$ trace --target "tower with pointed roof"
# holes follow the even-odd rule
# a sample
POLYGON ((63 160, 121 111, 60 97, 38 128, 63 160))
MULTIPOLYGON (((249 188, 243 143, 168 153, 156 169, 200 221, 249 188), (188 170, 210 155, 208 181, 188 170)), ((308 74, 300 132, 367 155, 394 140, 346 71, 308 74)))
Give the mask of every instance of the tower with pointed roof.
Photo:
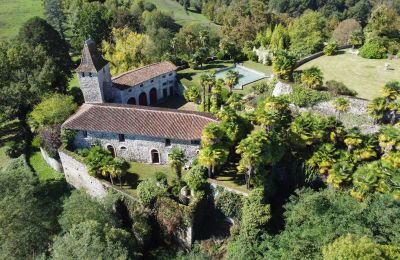
POLYGON ((108 61, 103 58, 101 54, 97 49, 94 41, 90 39, 85 41, 84 46, 82 52, 81 62, 79 66, 76 70, 80 87, 83 93, 84 99, 86 103, 103 103, 112 99, 112 92, 111 90, 112 86, 111 77, 109 69, 109 65, 108 61))

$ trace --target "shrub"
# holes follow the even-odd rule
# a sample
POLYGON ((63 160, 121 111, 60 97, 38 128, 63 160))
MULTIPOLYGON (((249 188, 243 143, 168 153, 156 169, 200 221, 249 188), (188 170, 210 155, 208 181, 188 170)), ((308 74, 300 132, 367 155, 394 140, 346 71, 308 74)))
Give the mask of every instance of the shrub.
POLYGON ((205 174, 204 168, 200 166, 197 166, 192 168, 189 172, 185 174, 183 178, 186 183, 192 192, 196 192, 202 189, 207 182, 207 178, 205 174))
POLYGON ((224 60, 225 58, 225 54, 222 52, 217 52, 216 54, 216 58, 219 60, 224 60))
POLYGON ((159 182, 156 181, 158 180, 151 178, 153 179, 148 179, 141 182, 139 184, 137 188, 137 192, 139 199, 144 205, 149 206, 155 201, 157 197, 166 196, 167 194, 167 186, 159 182))
POLYGON ((8 141, 6 144, 6 149, 5 151, 6 155, 12 158, 16 158, 20 156, 20 155, 24 153, 26 142, 23 140, 18 140, 20 141, 11 140, 13 141, 8 141))
POLYGON ((110 165, 113 159, 110 152, 109 151, 104 149, 99 146, 94 146, 89 152, 87 156, 85 157, 84 162, 88 167, 89 173, 90 174, 96 177, 100 177, 102 174, 101 168, 105 166, 110 165))
POLYGON ((371 42, 366 42, 360 49, 360 53, 361 57, 371 59, 381 59, 386 58, 387 55, 386 54, 387 50, 386 49, 382 44, 377 41, 369 41, 371 42))
POLYGON ((311 107, 315 105, 320 102, 329 100, 331 98, 329 93, 327 92, 323 92, 310 89, 306 89, 300 86, 294 84, 293 88, 293 92, 290 96, 290 100, 296 105, 302 107, 311 107))
POLYGON ((323 83, 323 74, 321 70, 317 67, 313 66, 303 71, 301 77, 300 76, 301 84, 304 86, 313 89, 319 89, 322 87, 323 83))
POLYGON ((33 111, 29 115, 28 122, 33 131, 43 127, 51 127, 55 125, 63 123, 77 108, 77 105, 75 104, 72 96, 70 96, 59 94, 55 94, 53 95, 44 97, 43 101, 34 107, 33 111))
POLYGON ((287 51, 278 51, 274 57, 273 59, 272 66, 273 71, 279 78, 283 79, 288 80, 292 78, 292 74, 295 67, 297 61, 295 56, 289 52, 287 51))
POLYGON ((246 53, 246 57, 247 55, 248 60, 256 62, 258 61, 258 57, 256 53, 254 51, 250 51, 246 53))
POLYGON ((339 95, 356 96, 358 93, 355 91, 348 88, 344 83, 334 80, 329 80, 331 81, 327 81, 326 84, 327 89, 331 94, 335 96, 339 95))
POLYGON ((54 158, 58 158, 58 150, 62 143, 61 141, 60 134, 61 129, 60 125, 58 125, 51 128, 42 128, 39 133, 41 147, 47 152, 50 157, 54 158))
POLYGON ((191 102, 198 103, 200 99, 200 88, 194 85, 187 87, 184 92, 184 97, 187 101, 191 102))
POLYGON ((330 41, 324 48, 323 50, 324 54, 328 56, 332 56, 336 54, 337 54, 338 50, 338 46, 339 47, 337 42, 335 41, 330 41))
POLYGON ((65 149, 72 150, 73 146, 73 142, 75 138, 76 132, 75 130, 63 129, 61 131, 61 140, 62 144, 67 148, 65 149))
POLYGON ((238 221, 240 221, 241 217, 243 204, 242 201, 242 196, 228 191, 223 191, 218 194, 218 195, 216 199, 216 208, 220 210, 224 215, 232 218, 238 221))

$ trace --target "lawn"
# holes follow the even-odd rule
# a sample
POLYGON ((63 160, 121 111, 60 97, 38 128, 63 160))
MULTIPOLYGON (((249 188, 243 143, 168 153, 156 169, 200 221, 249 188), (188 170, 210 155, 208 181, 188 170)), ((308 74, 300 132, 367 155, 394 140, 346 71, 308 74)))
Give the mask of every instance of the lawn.
POLYGON ((11 159, 7 156, 5 152, 6 148, 7 147, 0 147, 0 169, 3 168, 8 165, 8 164, 11 159))
POLYGON ((35 16, 43 17, 43 9, 42 0, 0 0, 0 39, 4 39, 11 38, 17 35, 19 29, 21 25, 29 19, 35 16))
POLYGON ((243 66, 256 71, 267 74, 272 74, 272 66, 267 66, 257 62, 251 61, 245 61, 244 63, 243 61, 243 66))
POLYGON ((60 179, 64 178, 64 174, 57 172, 47 165, 47 164, 44 160, 41 155, 40 150, 36 149, 34 149, 30 154, 28 160, 28 161, 30 165, 38 176, 40 181, 43 182, 49 180, 60 179))
POLYGON ((324 56, 307 63, 298 69, 304 69, 313 66, 317 66, 323 71, 325 80, 336 80, 345 83, 348 87, 357 91, 359 97, 369 99, 371 99, 380 95, 380 90, 385 83, 391 80, 400 80, 400 60, 393 60, 389 61, 385 59, 380 60, 366 59, 360 57, 346 52, 346 53, 333 56, 324 56), (384 71, 384 65, 387 61, 393 70, 384 71))
POLYGON ((211 28, 217 29, 220 27, 211 21, 206 17, 200 13, 197 13, 193 10, 189 10, 187 13, 184 9, 177 1, 173 0, 148 0, 146 1, 156 5, 158 10, 169 14, 173 17, 177 24, 182 25, 193 23, 198 23, 202 24, 207 25, 211 28))

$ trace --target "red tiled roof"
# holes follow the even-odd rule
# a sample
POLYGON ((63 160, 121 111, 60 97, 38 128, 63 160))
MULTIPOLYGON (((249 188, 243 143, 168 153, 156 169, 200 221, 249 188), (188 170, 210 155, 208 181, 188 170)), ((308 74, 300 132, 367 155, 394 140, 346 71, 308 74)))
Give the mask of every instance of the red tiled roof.
POLYGON ((201 138, 202 129, 210 122, 219 122, 214 117, 207 113, 195 112, 154 107, 114 104, 104 103, 106 104, 98 104, 86 103, 81 106, 79 110, 66 121, 61 128, 68 129, 127 134, 185 140, 197 140, 201 138))
POLYGON ((113 78, 112 81, 115 87, 122 89, 129 88, 137 85, 156 77, 176 70, 178 68, 173 64, 167 61, 163 61, 138 68, 124 73, 113 78))
POLYGON ((105 66, 108 62, 103 58, 101 54, 97 49, 94 41, 90 39, 89 39, 85 41, 84 46, 82 51, 81 62, 79 66, 76 70, 76 72, 91 72, 95 73, 97 72, 105 66))

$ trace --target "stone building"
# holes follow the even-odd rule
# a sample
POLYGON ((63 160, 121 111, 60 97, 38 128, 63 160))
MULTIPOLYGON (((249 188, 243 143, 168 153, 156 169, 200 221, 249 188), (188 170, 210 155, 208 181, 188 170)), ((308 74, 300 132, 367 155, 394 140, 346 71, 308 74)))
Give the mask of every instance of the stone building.
POLYGON ((74 145, 77 148, 88 148, 98 142, 104 147, 108 149, 113 155, 122 157, 129 161, 135 161, 149 163, 164 164, 168 162, 168 155, 173 147, 177 147, 183 150, 187 159, 191 160, 195 158, 200 148, 200 143, 202 130, 209 122, 218 122, 211 115, 204 113, 154 107, 127 105, 105 103, 103 104, 86 103, 81 106, 79 110, 62 125, 62 129, 70 129, 77 130, 74 145))
POLYGON ((210 122, 218 122, 211 114, 153 107, 162 99, 181 93, 176 82, 176 66, 169 62, 161 62, 149 65, 123 73, 111 79, 108 62, 102 56, 92 40, 86 40, 82 53, 81 63, 76 70, 80 86, 84 96, 85 104, 61 126, 65 129, 78 130, 74 142, 75 148, 89 147, 95 143, 99 143, 105 148, 111 151, 114 156, 120 156, 130 161, 165 164, 168 160, 168 155, 172 148, 177 147, 183 150, 188 160, 193 160, 196 156, 200 147, 202 129, 210 122))
POLYGON ((95 43, 90 39, 84 42, 81 59, 81 63, 76 70, 81 90, 82 90, 85 102, 90 103, 103 103, 107 102, 112 103, 147 105, 155 105, 161 100, 169 96, 183 93, 176 81, 176 66, 169 62, 160 62, 152 64, 123 73, 115 77, 111 78, 109 63, 102 56, 97 49, 95 43))

